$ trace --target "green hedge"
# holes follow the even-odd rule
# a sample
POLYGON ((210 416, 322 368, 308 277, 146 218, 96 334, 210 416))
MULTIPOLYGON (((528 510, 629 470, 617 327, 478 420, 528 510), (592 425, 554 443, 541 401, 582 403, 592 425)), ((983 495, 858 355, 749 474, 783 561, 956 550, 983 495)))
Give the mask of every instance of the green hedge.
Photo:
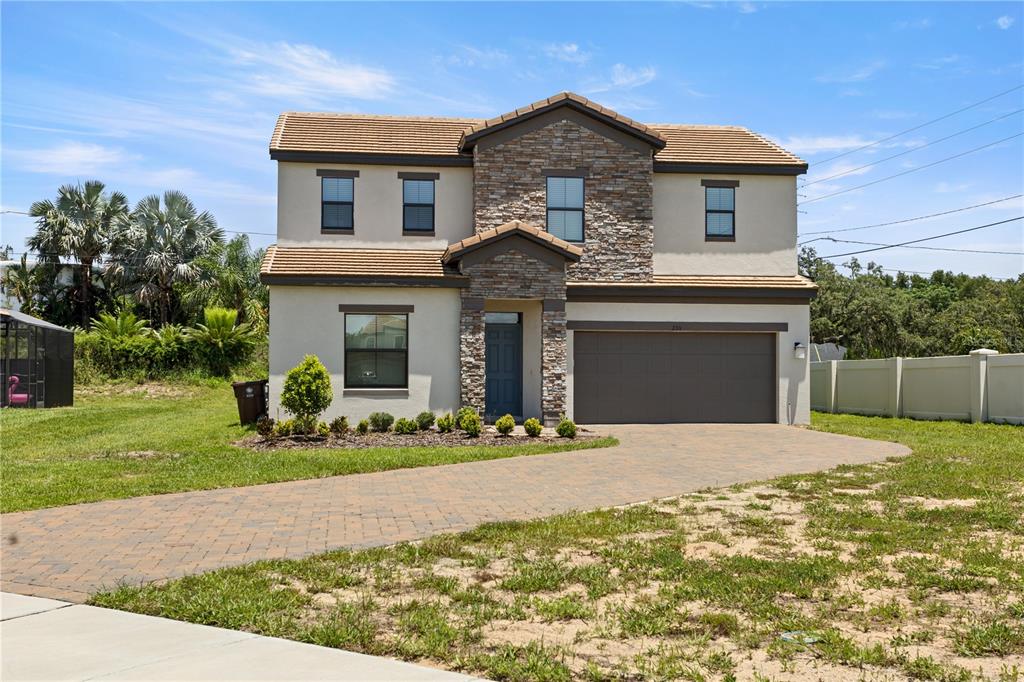
POLYGON ((236 349, 225 358, 224 348, 195 339, 186 335, 156 334, 116 337, 105 336, 92 332, 78 332, 75 336, 76 381, 87 383, 104 378, 160 379, 188 375, 224 377, 251 368, 255 373, 265 375, 267 370, 252 365, 265 363, 266 338, 255 339, 253 344, 236 349))

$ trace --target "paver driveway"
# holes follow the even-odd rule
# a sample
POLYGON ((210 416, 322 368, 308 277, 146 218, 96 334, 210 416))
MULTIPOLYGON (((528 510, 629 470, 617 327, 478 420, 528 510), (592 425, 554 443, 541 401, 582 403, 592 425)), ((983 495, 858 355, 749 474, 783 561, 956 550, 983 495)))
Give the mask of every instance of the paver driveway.
POLYGON ((614 506, 675 495, 707 487, 829 468, 842 463, 863 463, 910 452, 905 446, 775 425, 620 425, 594 428, 620 437, 619 447, 216 490, 158 495, 1 515, 3 546, 0 558, 0 584, 4 591, 82 602, 91 593, 122 581, 136 583, 174 577, 267 558, 298 557, 337 548, 378 546, 472 528, 484 522, 537 518, 568 511, 614 506))

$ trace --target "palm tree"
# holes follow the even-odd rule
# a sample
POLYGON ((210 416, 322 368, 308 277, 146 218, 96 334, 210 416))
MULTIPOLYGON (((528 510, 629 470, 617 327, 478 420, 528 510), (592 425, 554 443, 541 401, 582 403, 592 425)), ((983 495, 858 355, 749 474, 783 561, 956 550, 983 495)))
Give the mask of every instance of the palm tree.
POLYGON ((33 203, 28 214, 36 218, 37 226, 36 233, 27 240, 28 247, 39 253, 41 262, 57 263, 63 258, 73 258, 79 265, 79 295, 80 313, 83 326, 87 325, 93 313, 92 270, 106 251, 112 228, 128 212, 128 201, 124 194, 117 192, 106 194, 104 183, 90 180, 83 185, 64 185, 59 188, 56 202, 44 200, 33 203))
POLYGON ((110 270, 119 275, 126 275, 141 302, 159 306, 161 325, 169 321, 175 283, 193 282, 201 273, 201 260, 214 248, 223 243, 223 231, 217 227, 216 220, 208 211, 200 213, 186 195, 177 191, 169 191, 164 193, 162 205, 159 195, 151 195, 140 200, 130 215, 119 221, 114 240, 115 247, 110 270))
POLYGON ((223 245, 216 248, 202 260, 202 275, 184 290, 183 299, 191 306, 201 311, 205 307, 221 307, 236 310, 238 321, 248 323, 255 331, 262 332, 266 330, 269 296, 267 286, 261 283, 259 278, 264 249, 251 250, 247 235, 238 235, 223 245))
POLYGON ((9 266, 5 271, 4 276, 3 287, 8 295, 13 296, 18 302, 19 309, 26 314, 33 315, 38 315, 36 296, 40 282, 40 270, 29 265, 27 261, 27 255, 22 254, 19 265, 9 266))

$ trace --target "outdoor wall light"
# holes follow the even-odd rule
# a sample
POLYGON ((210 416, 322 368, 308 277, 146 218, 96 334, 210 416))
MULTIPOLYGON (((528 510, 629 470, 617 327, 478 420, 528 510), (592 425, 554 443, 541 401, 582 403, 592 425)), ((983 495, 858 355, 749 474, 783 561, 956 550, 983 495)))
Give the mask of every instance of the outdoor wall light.
POLYGON ((806 359, 807 349, 806 345, 800 342, 795 342, 793 348, 794 358, 799 360, 806 359))

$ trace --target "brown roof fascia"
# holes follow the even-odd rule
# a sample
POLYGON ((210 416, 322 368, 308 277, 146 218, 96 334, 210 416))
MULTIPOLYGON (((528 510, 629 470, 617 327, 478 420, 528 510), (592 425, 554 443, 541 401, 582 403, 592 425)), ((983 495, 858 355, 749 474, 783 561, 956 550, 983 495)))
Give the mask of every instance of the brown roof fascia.
POLYGON ((468 286, 469 278, 457 275, 437 277, 413 277, 373 275, 363 276, 319 274, 302 275, 298 274, 276 274, 263 272, 260 276, 261 283, 269 285, 290 286, 316 286, 329 285, 362 286, 427 287, 456 288, 463 288, 468 286))
POLYGON ((371 165, 420 166, 440 166, 469 167, 473 165, 472 155, 427 155, 405 154, 384 154, 341 152, 325 152, 280 150, 270 149, 270 159, 279 161, 362 164, 371 165))
POLYGON ((704 173, 774 175, 801 175, 807 173, 808 164, 774 164, 740 163, 717 164, 711 163, 662 162, 655 160, 653 167, 655 173, 704 173))
POLYGON ((715 300, 742 299, 754 301, 798 303, 807 302, 817 296, 817 288, 806 287, 796 288, 756 287, 674 286, 670 285, 637 287, 626 284, 617 286, 602 285, 596 286, 588 286, 584 283, 569 283, 566 300, 575 302, 590 301, 618 301, 679 302, 675 299, 702 299, 715 300))

